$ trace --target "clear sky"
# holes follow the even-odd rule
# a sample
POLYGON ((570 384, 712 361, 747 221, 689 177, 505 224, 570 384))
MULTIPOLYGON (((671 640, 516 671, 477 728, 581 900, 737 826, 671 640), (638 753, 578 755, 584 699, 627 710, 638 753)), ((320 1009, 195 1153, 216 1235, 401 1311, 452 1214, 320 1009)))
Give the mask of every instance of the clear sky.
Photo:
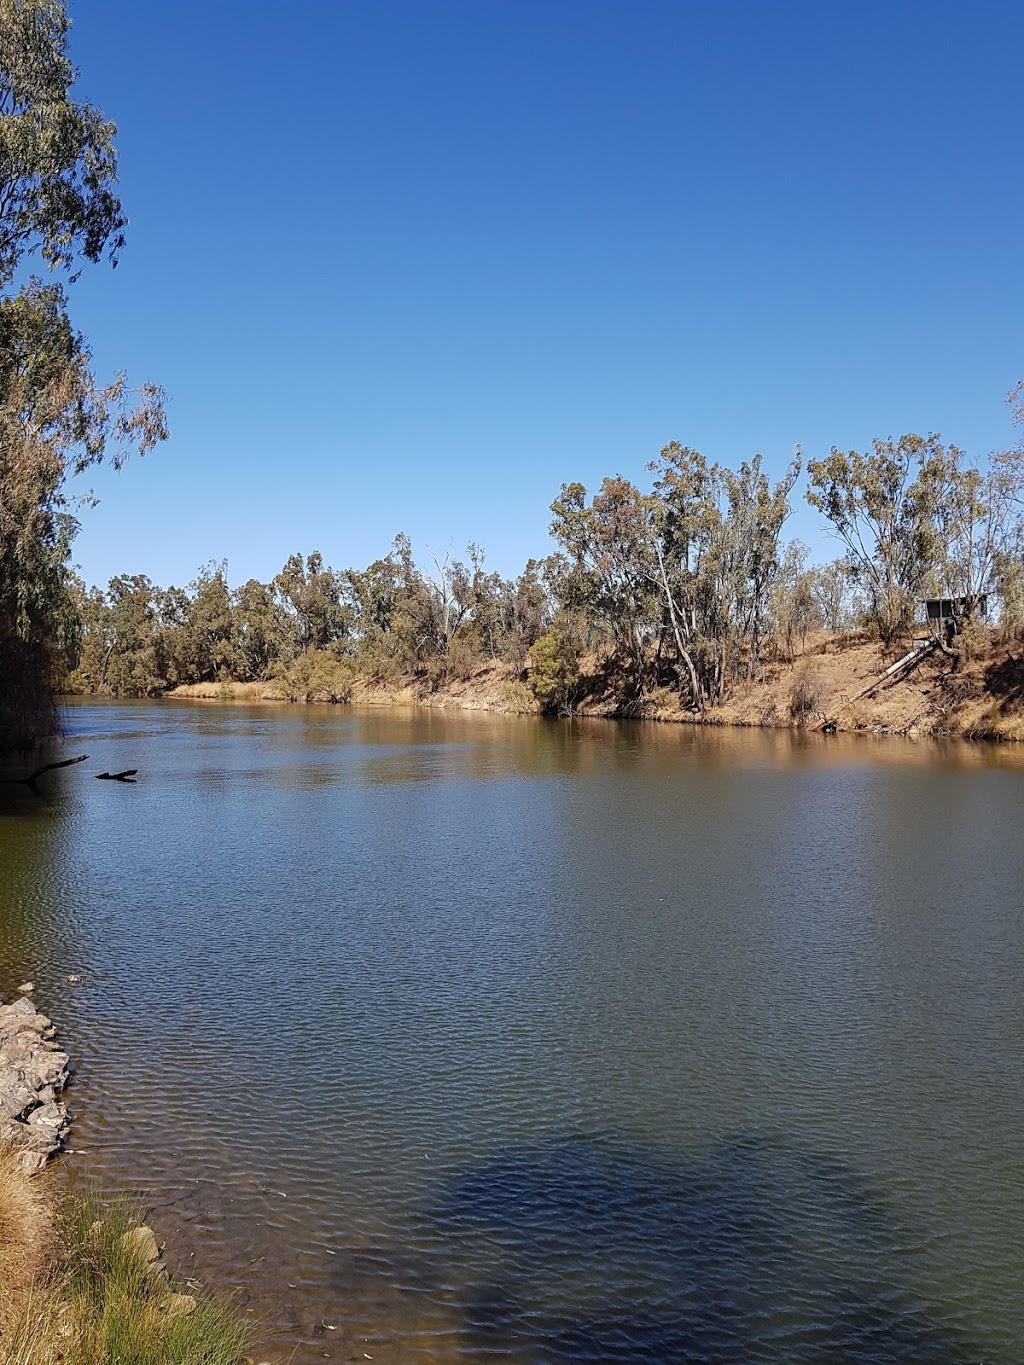
MULTIPOLYGON (((645 464, 672 438, 732 464, 757 452, 779 473, 797 441, 809 456, 908 431, 934 430, 980 456, 1015 439, 1004 394, 1024 373, 1023 5, 1017 0, 858 0, 858 4, 664 0, 174 0, 68 0, 80 90, 119 124, 122 194, 132 225, 120 268, 91 268, 74 289, 73 317, 93 343, 97 371, 158 380, 170 391, 172 440, 143 461, 89 477, 102 504, 84 512, 75 556, 91 583, 128 571, 183 585, 207 559, 228 558, 231 581, 273 576, 291 551, 319 549, 334 566, 364 565, 405 530, 419 555, 476 540, 503 573, 548 550, 548 507, 563 481, 645 476, 645 464)), ((822 557, 835 552, 806 505, 789 524, 822 557)))

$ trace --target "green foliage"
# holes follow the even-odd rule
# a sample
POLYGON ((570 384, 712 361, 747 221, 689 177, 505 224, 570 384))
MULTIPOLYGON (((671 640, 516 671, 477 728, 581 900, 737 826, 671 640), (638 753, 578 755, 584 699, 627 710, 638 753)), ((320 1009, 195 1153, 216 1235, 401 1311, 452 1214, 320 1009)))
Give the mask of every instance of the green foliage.
POLYGON ((853 572, 868 594, 870 619, 885 646, 911 631, 917 595, 923 591, 930 566, 935 562, 937 551, 936 523, 947 455, 937 436, 921 437, 911 434, 894 441, 875 439, 871 453, 833 449, 826 459, 808 461, 811 484, 806 499, 825 516, 845 546, 853 572))
POLYGON ((800 470, 796 457, 785 477, 773 487, 762 470, 760 456, 742 463, 736 472, 709 463, 699 453, 672 443, 662 451, 660 460, 652 467, 657 471, 659 580, 681 669, 680 684, 689 690, 692 705, 699 709, 723 699, 745 663, 748 675, 759 665, 762 644, 769 630, 770 593, 779 569, 781 530, 790 510, 789 495, 800 470))
POLYGON ((808 462, 811 484, 807 499, 824 514, 846 548, 851 575, 867 594, 867 622, 885 646, 912 631, 917 597, 935 594, 962 601, 964 619, 974 616, 983 593, 997 588, 1020 555, 1019 507, 1024 486, 1022 460, 1013 453, 993 456, 985 470, 969 464, 963 450, 942 444, 939 437, 908 434, 896 441, 875 439, 870 453, 832 451, 826 459, 808 462))
POLYGON ((58 1335, 65 1365, 120 1365, 124 1362, 144 1362, 148 1365, 240 1365, 250 1345, 250 1331, 228 1305, 206 1294, 194 1293, 195 1309, 187 1314, 168 1311, 168 1286, 150 1274, 138 1251, 125 1241, 125 1234, 141 1220, 127 1204, 103 1202, 94 1193, 66 1190, 59 1205, 59 1230, 63 1253, 57 1289, 63 1304, 58 1335))
POLYGON ((849 628, 853 623, 853 608, 850 600, 851 572, 849 563, 843 559, 838 559, 830 563, 812 568, 810 586, 818 619, 823 628, 833 632, 849 628))
POLYGON ((251 578, 233 595, 232 612, 235 633, 233 657, 238 681, 262 681, 271 677, 275 667, 290 660, 294 652, 294 634, 289 614, 270 586, 251 578))
POLYGON ((278 599, 291 618, 296 648, 300 651, 323 649, 346 638, 351 631, 354 609, 349 597, 350 585, 346 575, 325 565, 321 553, 314 551, 304 562, 302 554, 292 555, 273 583, 278 599))
POLYGON ((579 661, 576 651, 564 630, 556 624, 537 640, 530 651, 528 681, 528 686, 543 710, 556 713, 571 709, 580 685, 579 661))
POLYGON ((510 714, 532 714, 541 709, 538 699, 532 690, 525 684, 517 680, 506 684, 501 688, 500 703, 500 710, 510 714))
POLYGON ((812 629, 844 630, 856 622, 885 643, 911 621, 915 586, 976 602, 987 580, 998 592, 1005 629, 1024 629, 1024 536, 1020 516, 1024 455, 996 456, 984 474, 967 464, 963 453, 932 438, 905 437, 898 443, 878 442, 870 456, 834 451, 826 461, 811 461, 810 501, 821 507, 846 544, 846 555, 830 564, 808 568, 806 546, 782 541, 800 458, 773 484, 757 456, 732 470, 674 442, 662 449, 649 493, 620 477, 605 480, 592 500, 580 483, 565 485, 552 507, 551 531, 560 549, 544 561, 531 560, 516 580, 486 570, 483 550, 470 543, 465 559, 433 556, 429 570, 416 565, 408 536, 397 535, 389 553, 363 570, 333 570, 319 553, 292 556, 272 581, 229 590, 226 564, 208 564, 186 589, 159 589, 140 577, 114 579, 105 595, 67 578, 68 607, 61 627, 77 687, 143 697, 184 682, 277 681, 292 699, 346 699, 356 675, 391 686, 442 686, 469 679, 489 661, 503 661, 521 672, 529 659, 531 695, 547 710, 571 709, 579 692, 578 659, 595 653, 606 693, 628 708, 673 685, 696 711, 719 704, 742 677, 756 677, 768 646, 791 660, 812 629))
POLYGON ((64 6, 56 0, 0 0, 0 204, 0 288, 8 286, 24 256, 37 251, 48 266, 71 268, 79 258, 95 262, 106 252, 113 261, 123 243, 126 220, 115 192, 117 161, 113 140, 115 128, 96 107, 71 100, 70 88, 78 75, 65 52, 69 25, 64 6))
POLYGON ((347 702, 352 698, 353 670, 351 660, 340 651, 336 645, 326 650, 308 649, 280 669, 277 675, 278 684, 290 702, 347 702))
POLYGON ((789 511, 789 495, 800 468, 797 460, 774 488, 763 472, 759 455, 734 471, 710 464, 697 452, 672 442, 651 467, 658 477, 651 494, 643 494, 623 478, 606 479, 589 507, 582 484, 565 485, 553 506, 551 532, 565 554, 552 573, 554 591, 564 609, 610 644, 613 659, 625 667, 634 702, 643 696, 654 657, 662 670, 674 651, 678 686, 700 710, 722 698, 744 664, 749 672, 757 666, 770 623, 770 592, 778 572, 781 530, 789 511))
POLYGON ((559 585, 559 596, 567 611, 586 614, 606 635, 615 653, 622 657, 641 688, 646 651, 657 631, 658 617, 651 529, 652 504, 628 480, 619 477, 606 479, 588 507, 585 488, 579 482, 562 486, 561 495, 552 505, 551 535, 567 554, 567 564, 559 585))
POLYGON ((52 728, 58 654, 66 648, 72 591, 66 566, 76 526, 64 489, 66 476, 109 458, 118 467, 133 447, 143 454, 166 436, 162 391, 149 384, 132 396, 122 374, 104 387, 94 380, 88 346, 71 325, 64 288, 30 279, 13 288, 33 254, 53 268, 68 270, 77 263, 115 257, 123 241, 124 218, 117 195, 113 127, 94 107, 72 100, 69 91, 76 74, 66 53, 67 17, 59 0, 0 0, 0 751, 31 746, 52 728))

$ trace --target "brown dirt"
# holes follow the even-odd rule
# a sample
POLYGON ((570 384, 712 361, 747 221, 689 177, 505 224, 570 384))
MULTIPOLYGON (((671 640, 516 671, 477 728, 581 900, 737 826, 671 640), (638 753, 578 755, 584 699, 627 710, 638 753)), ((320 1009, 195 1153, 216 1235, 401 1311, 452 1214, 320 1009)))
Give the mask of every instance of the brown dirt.
MULTIPOLYGON (((1024 671, 993 629, 979 658, 965 661, 934 650, 908 674, 894 680, 880 681, 885 669, 909 651, 910 641, 887 653, 877 643, 855 634, 809 636, 805 649, 794 660, 765 663, 760 679, 738 685, 732 697, 708 717, 714 723, 815 728, 832 721, 839 731, 884 734, 960 735, 973 738, 1024 739, 1024 671), (878 680, 878 687, 865 697, 856 695, 878 680), (802 697, 808 708, 802 712, 797 704, 802 697)), ((665 710, 654 712, 665 719, 679 718, 678 704, 667 698, 665 710)))

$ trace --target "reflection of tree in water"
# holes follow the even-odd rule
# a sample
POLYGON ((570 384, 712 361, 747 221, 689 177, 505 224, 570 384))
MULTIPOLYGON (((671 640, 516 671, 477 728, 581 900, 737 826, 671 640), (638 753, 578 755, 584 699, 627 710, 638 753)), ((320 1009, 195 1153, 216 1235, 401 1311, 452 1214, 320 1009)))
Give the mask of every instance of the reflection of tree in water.
POLYGON ((77 961, 72 947, 67 947, 73 936, 67 912, 67 898, 63 893, 68 875, 68 836, 63 824, 69 789, 73 791, 79 769, 46 773, 35 788, 9 780, 26 774, 46 760, 33 756, 28 760, 10 761, 0 767, 0 824, 0 886, 3 898, 0 908, 0 994, 9 999, 19 983, 32 976, 39 983, 45 980, 48 966, 77 961))
POLYGON ((437 1215, 443 1236, 459 1249, 471 1287, 465 1329, 471 1350, 529 1361, 641 1361, 717 1365, 838 1365, 839 1361, 867 1365, 955 1365, 982 1358, 950 1323, 943 1325, 907 1284, 894 1257, 894 1231, 860 1179, 843 1167, 754 1137, 723 1144, 692 1169, 678 1168, 640 1149, 578 1138, 509 1151, 456 1179, 437 1215))

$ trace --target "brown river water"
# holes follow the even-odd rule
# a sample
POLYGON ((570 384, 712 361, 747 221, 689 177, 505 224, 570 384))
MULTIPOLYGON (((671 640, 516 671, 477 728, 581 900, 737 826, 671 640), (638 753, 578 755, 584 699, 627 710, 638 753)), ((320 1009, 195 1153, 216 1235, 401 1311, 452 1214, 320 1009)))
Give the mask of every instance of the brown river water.
POLYGON ((180 1272, 231 1290, 261 1324, 262 1360, 395 1362, 635 1362, 773 1365, 1018 1365, 1024 1358, 1024 755, 1010 749, 604 722, 547 722, 485 715, 169 703, 73 706, 60 756, 89 753, 90 761, 40 779, 40 793, 0 787, 0 994, 29 978, 78 1065, 68 1170, 139 1196, 180 1272), (98 771, 139 768, 134 786, 94 781, 98 771))

